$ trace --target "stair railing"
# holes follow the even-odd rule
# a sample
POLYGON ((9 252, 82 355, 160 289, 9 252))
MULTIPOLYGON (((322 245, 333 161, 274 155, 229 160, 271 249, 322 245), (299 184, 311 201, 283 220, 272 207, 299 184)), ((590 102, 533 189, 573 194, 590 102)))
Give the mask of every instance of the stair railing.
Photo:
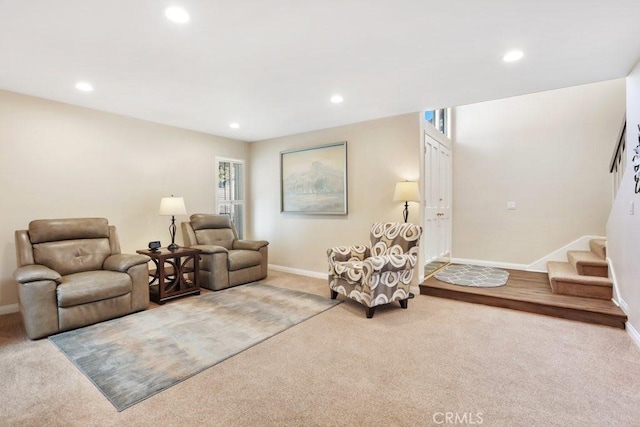
POLYGON ((609 169, 613 176, 613 198, 615 198, 626 167, 626 157, 625 153, 626 147, 626 117, 622 125, 617 142, 610 163, 609 169))

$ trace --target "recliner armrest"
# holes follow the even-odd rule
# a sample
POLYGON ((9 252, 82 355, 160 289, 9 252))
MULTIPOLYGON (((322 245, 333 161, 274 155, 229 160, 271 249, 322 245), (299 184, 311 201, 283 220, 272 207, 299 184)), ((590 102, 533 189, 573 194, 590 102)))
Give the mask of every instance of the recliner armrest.
POLYGON ((14 271, 13 276, 16 281, 21 284, 44 280, 51 280, 59 283, 61 276, 59 273, 43 265, 29 265, 20 267, 14 271))
POLYGON ((201 254, 207 254, 224 253, 228 253, 227 249, 221 246, 213 245, 193 245, 189 248, 201 250, 201 254))
POLYGON ((248 240, 233 240, 233 249, 246 250, 258 250, 263 247, 268 246, 269 242, 262 240, 258 241, 248 240))
POLYGON ((137 254, 115 254, 110 256, 104 261, 103 265, 103 269, 112 271, 116 271, 126 273, 131 267, 142 264, 145 264, 150 261, 150 257, 145 255, 137 254))

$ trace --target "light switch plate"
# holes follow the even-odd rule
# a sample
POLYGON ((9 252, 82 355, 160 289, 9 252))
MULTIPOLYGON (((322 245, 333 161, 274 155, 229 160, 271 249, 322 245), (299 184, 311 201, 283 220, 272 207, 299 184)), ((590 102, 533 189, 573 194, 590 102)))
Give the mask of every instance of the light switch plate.
POLYGON ((510 201, 508 202, 507 203, 507 209, 510 210, 516 210, 516 202, 514 201, 510 201))

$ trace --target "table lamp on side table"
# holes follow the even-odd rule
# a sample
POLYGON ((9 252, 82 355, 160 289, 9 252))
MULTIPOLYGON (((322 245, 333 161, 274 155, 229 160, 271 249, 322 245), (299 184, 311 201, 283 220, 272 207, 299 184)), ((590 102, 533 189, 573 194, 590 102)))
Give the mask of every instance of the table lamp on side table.
POLYGON ((186 210, 183 197, 174 197, 173 195, 170 197, 164 197, 161 199, 161 203, 159 211, 159 215, 166 216, 171 216, 171 225, 169 226, 169 230, 171 238, 171 244, 166 248, 170 250, 175 250, 180 247, 175 242, 176 227, 175 222, 175 215, 186 215, 186 210))

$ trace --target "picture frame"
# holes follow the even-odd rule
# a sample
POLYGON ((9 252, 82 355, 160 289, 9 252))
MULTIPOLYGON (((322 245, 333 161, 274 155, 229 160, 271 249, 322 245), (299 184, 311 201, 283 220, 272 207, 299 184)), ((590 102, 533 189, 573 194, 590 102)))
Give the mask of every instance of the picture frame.
POLYGON ((280 153, 280 176, 281 212, 314 215, 347 215, 348 211, 347 176, 347 142, 344 141, 312 147, 285 151, 280 153))

